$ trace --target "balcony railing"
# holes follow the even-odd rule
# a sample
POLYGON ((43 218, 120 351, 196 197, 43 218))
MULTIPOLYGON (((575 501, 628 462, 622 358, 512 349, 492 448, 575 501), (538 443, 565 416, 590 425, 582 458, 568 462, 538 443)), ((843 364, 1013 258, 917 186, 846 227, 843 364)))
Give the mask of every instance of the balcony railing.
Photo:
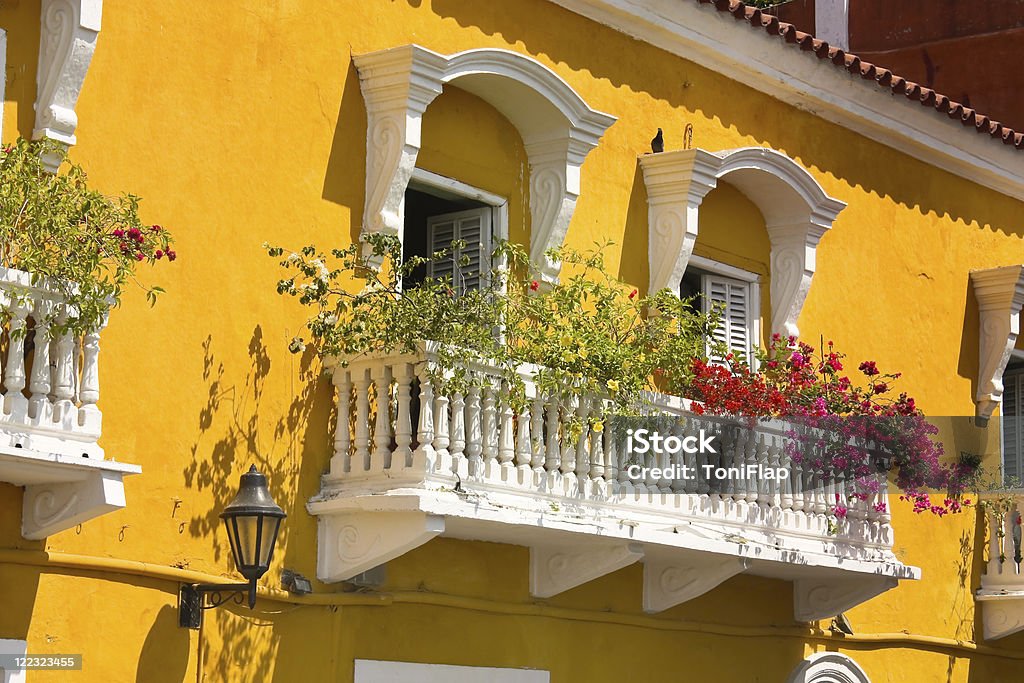
POLYGON ((2 401, 0 405, 0 481, 26 486, 22 533, 28 538, 43 537, 124 505, 122 476, 140 471, 138 467, 105 460, 100 443, 102 417, 97 404, 99 400, 99 328, 78 337, 71 333, 53 334, 53 329, 68 319, 68 308, 59 292, 33 282, 30 273, 0 267, 0 367, 2 371, 2 401))
MULTIPOLYGON (((827 479, 792 457, 791 428, 777 421, 751 425, 689 413, 689 402, 674 396, 651 395, 650 414, 669 418, 677 436, 710 435, 719 446, 714 452, 629 458, 622 426, 603 418, 608 406, 605 398, 590 395, 556 396, 540 393, 534 381, 538 368, 525 366, 519 371, 526 389, 526 406, 514 411, 497 369, 483 365, 466 367, 471 380, 464 391, 441 389, 431 380, 432 353, 426 345, 419 353, 359 359, 332 372, 339 402, 333 457, 320 494, 310 502, 310 511, 322 517, 321 536, 321 578, 340 581, 373 566, 389 553, 371 554, 357 562, 335 561, 338 539, 323 533, 331 516, 366 522, 360 511, 398 512, 415 498, 418 510, 444 519, 444 535, 537 546, 590 539, 650 540, 657 548, 633 551, 647 557, 664 554, 662 544, 742 559, 728 569, 791 578, 810 576, 809 567, 851 570, 891 578, 917 578, 916 570, 899 564, 892 552, 892 534, 884 484, 866 500, 848 500, 846 482, 827 479), (704 467, 785 469, 790 475, 782 480, 750 476, 718 485, 703 478, 655 478, 652 468, 683 467, 702 472, 704 467), (843 519, 831 514, 836 497, 850 508, 843 519), (631 464, 648 469, 645 479, 632 479, 631 464), (570 438, 570 424, 582 426, 582 433, 570 438), (590 426, 596 419, 604 424, 598 432, 590 426), (564 531, 564 538, 550 535, 553 529, 564 531), (802 571, 779 570, 803 565, 802 571)), ((416 537, 421 543, 433 536, 427 531, 416 537)))
POLYGON ((986 639, 996 639, 1024 630, 1024 571, 1021 516, 1024 511, 1024 491, 1010 491, 987 494, 982 498, 982 508, 988 519, 988 557, 984 574, 981 578, 981 586, 976 595, 978 601, 982 603, 984 635, 986 639))

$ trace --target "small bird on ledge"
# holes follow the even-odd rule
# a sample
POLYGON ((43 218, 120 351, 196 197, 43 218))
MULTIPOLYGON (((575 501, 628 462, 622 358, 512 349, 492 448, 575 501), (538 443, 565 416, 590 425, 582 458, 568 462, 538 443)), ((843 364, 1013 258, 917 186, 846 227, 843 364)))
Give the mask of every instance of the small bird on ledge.
POLYGON ((660 153, 664 151, 664 142, 662 129, 658 128, 656 136, 651 140, 651 149, 653 153, 660 153))

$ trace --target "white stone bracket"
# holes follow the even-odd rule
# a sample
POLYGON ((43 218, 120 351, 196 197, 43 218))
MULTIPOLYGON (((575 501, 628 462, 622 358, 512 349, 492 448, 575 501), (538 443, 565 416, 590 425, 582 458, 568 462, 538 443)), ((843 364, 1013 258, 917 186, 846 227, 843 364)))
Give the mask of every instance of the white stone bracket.
POLYGON ((1024 630, 1024 591, 995 591, 991 592, 979 591, 975 598, 980 604, 982 612, 983 633, 985 640, 993 640, 1005 637, 1024 630))
POLYGON ((666 288, 677 294, 699 232, 699 206, 721 178, 732 184, 757 205, 764 218, 771 246, 770 264, 771 328, 773 333, 798 336, 797 320, 807 297, 816 267, 816 249, 821 238, 846 204, 829 196, 811 175, 793 159, 768 148, 750 147, 713 153, 700 149, 682 150, 640 156, 640 163, 648 196, 648 209, 650 293, 666 288))
POLYGON ((127 504, 122 476, 119 472, 100 471, 89 474, 84 480, 57 484, 26 485, 23 502, 22 533, 24 538, 32 540, 42 539, 107 513, 124 508, 127 504))
POLYGON ((561 265, 545 257, 546 250, 562 245, 580 190, 580 165, 616 117, 591 109, 567 83, 540 62, 517 52, 497 49, 476 49, 445 56, 413 44, 353 57, 368 115, 366 185, 362 234, 383 233, 404 238, 404 198, 422 142, 422 118, 429 104, 441 93, 445 84, 451 83, 487 101, 509 119, 521 134, 530 165, 531 256, 540 266, 543 281, 556 282, 561 265))
POLYGON ((530 548, 530 592, 533 597, 548 598, 633 564, 643 557, 642 545, 633 543, 626 544, 582 546, 574 548, 563 546, 535 546, 530 548))
POLYGON ((444 517, 415 511, 405 512, 352 511, 337 514, 323 515, 318 518, 318 579, 327 582, 344 581, 405 554, 441 534, 445 528, 444 517))
POLYGON ((900 580, 894 577, 878 575, 862 575, 839 578, 817 579, 808 578, 798 579, 793 582, 794 616, 797 621, 813 621, 833 617, 884 592, 896 587, 900 580))
POLYGON ((750 563, 744 558, 707 554, 694 553, 685 559, 650 559, 645 561, 643 584, 643 610, 647 613, 657 613, 693 599, 710 591, 725 581, 746 570, 750 563))
POLYGON ((102 0, 42 0, 39 56, 37 78, 36 118, 33 137, 51 139, 67 147, 76 144, 75 132, 78 122, 75 107, 93 56, 101 26, 102 0))
POLYGON ((1002 376, 1008 363, 1020 332, 1020 319, 1024 298, 1024 266, 1014 265, 994 269, 971 271, 970 280, 979 306, 979 363, 976 396, 976 417, 980 424, 985 425, 995 408, 1002 401, 1003 387, 1002 376))

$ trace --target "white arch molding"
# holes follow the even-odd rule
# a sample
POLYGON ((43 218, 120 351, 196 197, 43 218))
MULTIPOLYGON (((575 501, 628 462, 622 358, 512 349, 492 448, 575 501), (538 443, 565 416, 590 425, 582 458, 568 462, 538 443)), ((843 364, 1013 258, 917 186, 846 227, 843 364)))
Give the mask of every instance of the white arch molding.
POLYGON ((421 145, 421 122, 427 106, 442 92, 444 84, 451 83, 487 101, 510 120, 522 136, 530 167, 531 258, 541 266, 543 279, 549 283, 557 280, 560 264, 549 261, 543 254, 548 248, 562 245, 580 190, 580 168, 585 157, 616 118, 591 109, 575 91, 555 73, 534 59, 512 51, 497 49, 476 49, 445 56, 417 45, 408 45, 353 57, 368 113, 366 188, 362 233, 387 233, 403 237, 404 219, 404 197, 421 145))
POLYGON ((640 161, 648 195, 650 292, 667 288, 677 293, 697 237, 700 204, 721 178, 727 180, 757 205, 764 217, 771 245, 770 266, 771 273, 772 331, 786 336, 799 334, 797 323, 815 271, 816 247, 822 236, 832 225, 845 203, 828 196, 806 169, 784 154, 767 148, 748 147, 713 153, 700 149, 682 150, 641 156, 640 161))
POLYGON ((870 683, 869 679, 861 667, 848 656, 833 652, 819 652, 809 656, 793 671, 787 679, 787 683, 870 683))

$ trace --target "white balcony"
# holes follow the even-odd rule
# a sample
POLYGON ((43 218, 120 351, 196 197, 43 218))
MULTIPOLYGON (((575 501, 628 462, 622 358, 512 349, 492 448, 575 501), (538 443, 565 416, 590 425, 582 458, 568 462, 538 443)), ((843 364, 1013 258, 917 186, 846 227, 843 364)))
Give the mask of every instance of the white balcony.
POLYGON ((100 444, 102 417, 97 404, 99 399, 99 329, 80 337, 50 334, 50 321, 66 319, 67 311, 61 295, 45 287, 33 285, 30 273, 0 267, 0 309, 7 314, 2 319, 2 403, 0 407, 0 481, 26 487, 22 527, 24 537, 36 540, 125 505, 122 477, 141 471, 139 467, 105 460, 100 444))
MULTIPOLYGON (((572 413, 583 422, 605 406, 596 396, 561 398, 538 395, 532 380, 536 368, 522 367, 529 406, 517 415, 505 399, 496 370, 478 366, 470 369, 479 381, 464 394, 435 391, 425 370, 433 357, 426 346, 421 353, 362 359, 332 370, 338 394, 338 420, 330 471, 307 508, 319 518, 318 576, 325 581, 342 581, 390 560, 438 536, 522 545, 531 548, 530 586, 534 597, 549 597, 640 560, 644 563, 644 610, 654 613, 691 599, 741 572, 794 581, 795 617, 808 620, 830 617, 897 585, 899 579, 919 579, 919 569, 902 565, 893 554, 889 513, 875 510, 888 499, 884 489, 871 499, 852 504, 845 521, 830 516, 828 503, 846 494, 843 483, 823 483, 791 459, 786 446, 788 427, 780 422, 749 426, 687 412, 688 401, 665 395, 652 396, 653 413, 675 416, 679 435, 713 433, 723 446, 717 454, 678 455, 676 465, 785 467, 792 475, 782 482, 752 477, 714 491, 698 480, 631 480, 626 473, 624 437, 609 426, 598 433, 585 428, 578 441, 564 438, 566 420, 572 413)), ((664 467, 669 460, 639 464, 664 467)))
POLYGON ((1015 491, 990 494, 984 497, 990 506, 983 508, 988 518, 988 560, 976 598, 981 607, 984 637, 990 641, 1024 630, 1024 564, 1022 560, 1022 536, 1021 515, 1024 511, 1024 491, 1015 491))

